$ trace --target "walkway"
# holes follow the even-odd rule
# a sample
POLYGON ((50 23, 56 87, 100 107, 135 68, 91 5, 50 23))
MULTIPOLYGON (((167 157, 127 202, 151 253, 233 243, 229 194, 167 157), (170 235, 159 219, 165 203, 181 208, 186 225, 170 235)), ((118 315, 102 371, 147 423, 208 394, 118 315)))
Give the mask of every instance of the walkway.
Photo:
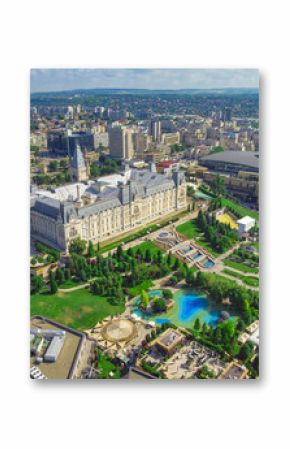
POLYGON ((259 287, 254 287, 249 285, 245 283, 240 279, 236 277, 232 276, 229 275, 223 272, 220 272, 220 275, 224 277, 229 279, 230 280, 234 281, 238 284, 248 289, 254 290, 255 291, 259 291, 259 287))
POLYGON ((90 286, 90 283, 86 282, 88 283, 78 285, 74 287, 70 288, 65 288, 67 289, 61 288, 59 288, 58 291, 60 292, 67 293, 82 289, 90 286))

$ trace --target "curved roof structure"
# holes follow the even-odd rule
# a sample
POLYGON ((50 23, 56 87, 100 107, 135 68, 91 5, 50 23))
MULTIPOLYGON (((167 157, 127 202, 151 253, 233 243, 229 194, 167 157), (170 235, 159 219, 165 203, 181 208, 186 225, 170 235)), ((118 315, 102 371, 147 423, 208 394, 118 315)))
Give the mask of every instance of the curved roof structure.
POLYGON ((244 167, 244 169, 250 169, 255 171, 259 171, 259 153, 250 151, 225 151, 206 156, 201 158, 199 161, 201 164, 208 165, 209 162, 212 165, 216 163, 218 167, 218 165, 230 165, 234 166, 235 165, 240 167, 244 167))

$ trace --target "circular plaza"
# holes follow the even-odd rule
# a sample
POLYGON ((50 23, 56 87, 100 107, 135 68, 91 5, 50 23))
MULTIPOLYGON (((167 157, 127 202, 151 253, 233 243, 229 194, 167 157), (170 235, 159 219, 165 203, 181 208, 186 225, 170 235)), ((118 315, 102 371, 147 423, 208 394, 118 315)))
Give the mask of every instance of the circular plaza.
POLYGON ((123 342, 127 342, 135 338, 138 334, 137 328, 135 324, 131 321, 127 319, 121 318, 116 318, 118 319, 113 319, 104 325, 101 330, 101 334, 104 339, 113 343, 123 342))

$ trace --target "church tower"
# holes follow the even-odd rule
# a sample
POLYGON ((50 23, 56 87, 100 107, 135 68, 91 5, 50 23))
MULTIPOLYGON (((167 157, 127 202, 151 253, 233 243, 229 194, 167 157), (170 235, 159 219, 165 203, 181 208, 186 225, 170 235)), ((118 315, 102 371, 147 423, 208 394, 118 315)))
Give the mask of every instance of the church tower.
POLYGON ((70 162, 70 173, 73 181, 84 181, 88 180, 88 169, 86 165, 82 151, 79 145, 76 145, 74 152, 73 157, 70 162))

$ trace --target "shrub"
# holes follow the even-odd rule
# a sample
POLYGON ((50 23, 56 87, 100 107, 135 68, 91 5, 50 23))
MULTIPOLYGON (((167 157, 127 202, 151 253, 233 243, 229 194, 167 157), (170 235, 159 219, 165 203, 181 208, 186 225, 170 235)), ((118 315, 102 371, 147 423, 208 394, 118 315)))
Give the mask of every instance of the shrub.
POLYGON ((163 289, 162 292, 163 292, 163 296, 165 299, 169 299, 173 298, 173 294, 171 290, 169 289, 163 289))
POLYGON ((161 298, 157 298, 157 299, 153 301, 152 306, 152 310, 153 308, 154 312, 158 313, 166 311, 166 302, 161 298))

